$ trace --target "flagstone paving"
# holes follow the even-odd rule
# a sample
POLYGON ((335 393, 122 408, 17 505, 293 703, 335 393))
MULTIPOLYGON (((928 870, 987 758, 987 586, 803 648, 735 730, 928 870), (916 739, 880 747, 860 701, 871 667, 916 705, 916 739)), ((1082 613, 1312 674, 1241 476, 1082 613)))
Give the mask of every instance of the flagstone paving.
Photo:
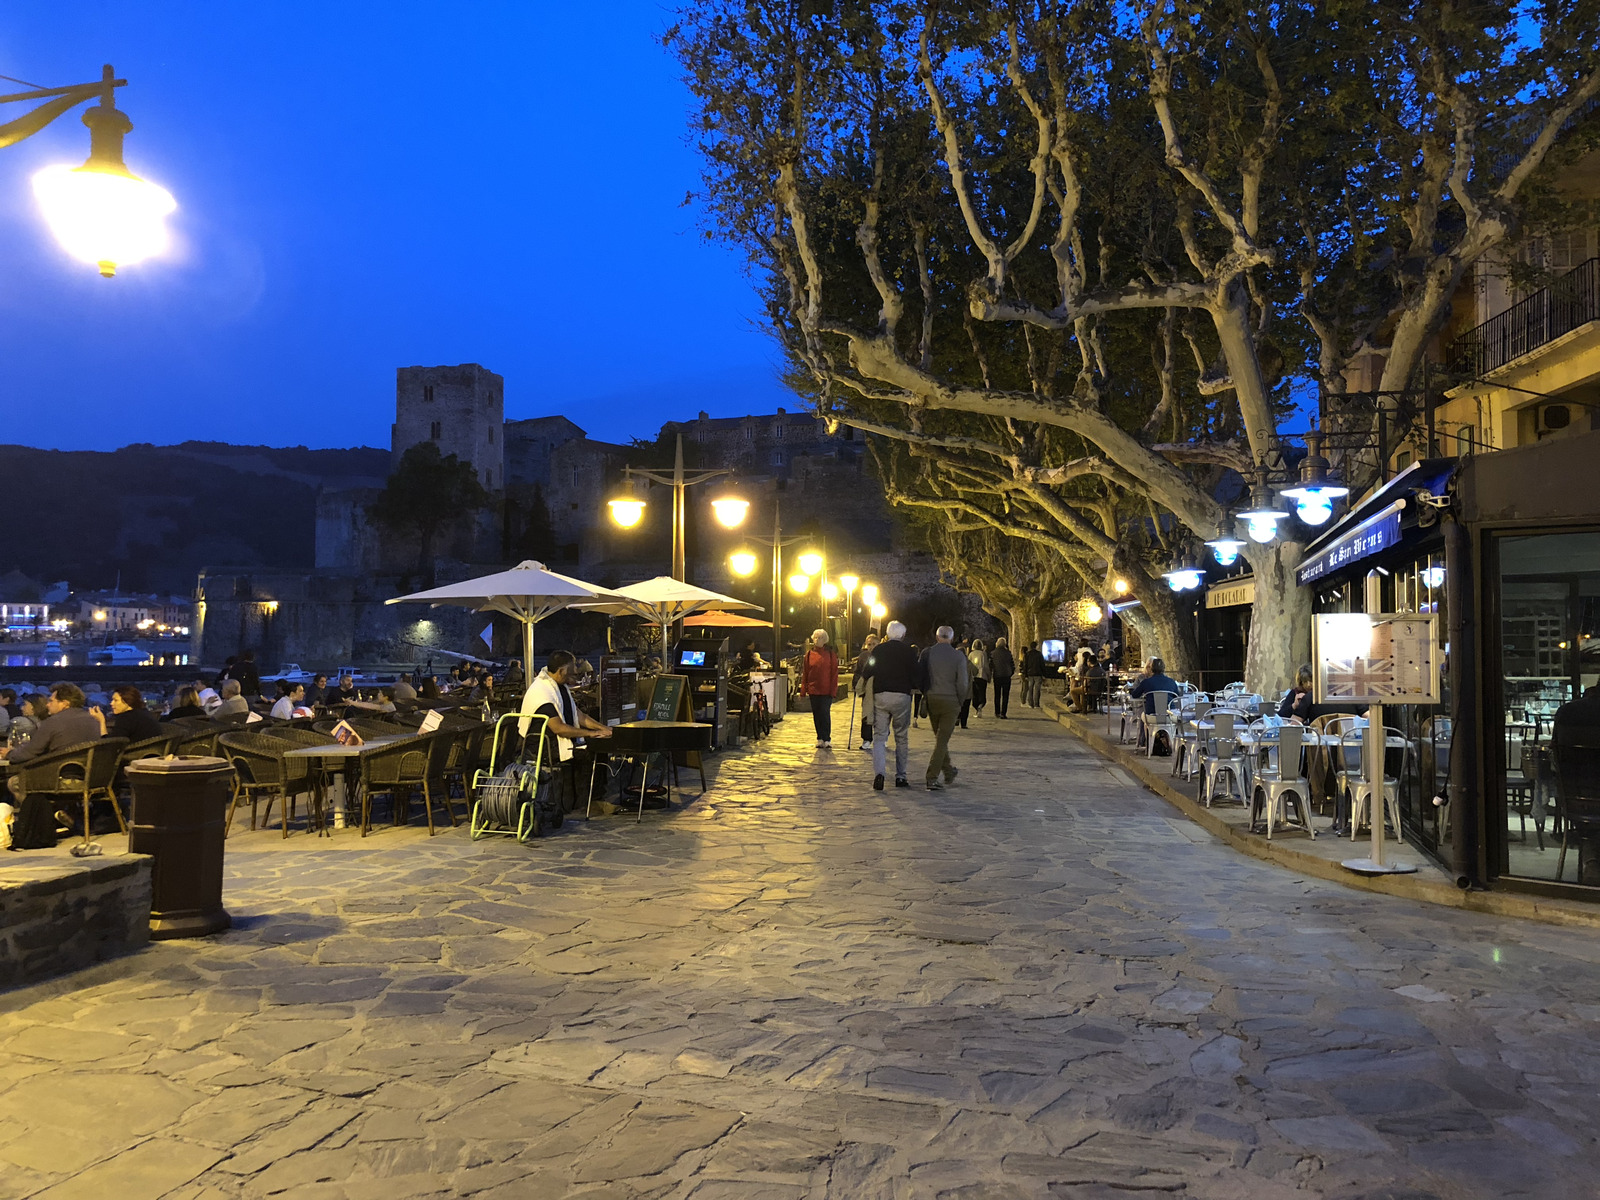
POLYGON ((211 940, 171 943, 0 1000, 0 1195, 69 1198, 583 1197, 587 1200, 944 1197, 953 1200, 1284 1197, 1590 1197, 1600 1191, 1600 943, 1593 934, 1434 908, 1305 879, 1223 848, 1041 716, 1024 710, 957 735, 958 780, 948 791, 871 790, 866 754, 812 749, 807 716, 789 718, 768 743, 718 761, 710 794, 677 813, 576 824, 533 846, 381 829, 368 839, 242 834, 231 843, 227 900, 238 927, 211 940))

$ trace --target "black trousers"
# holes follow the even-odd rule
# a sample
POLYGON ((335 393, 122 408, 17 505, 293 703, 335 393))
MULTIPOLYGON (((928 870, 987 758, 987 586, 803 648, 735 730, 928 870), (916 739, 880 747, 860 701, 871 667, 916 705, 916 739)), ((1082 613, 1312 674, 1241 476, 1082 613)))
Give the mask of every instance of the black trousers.
POLYGON ((996 676, 993 680, 995 709, 997 717, 1005 717, 1008 711, 1009 699, 1012 680, 1012 676, 996 676))

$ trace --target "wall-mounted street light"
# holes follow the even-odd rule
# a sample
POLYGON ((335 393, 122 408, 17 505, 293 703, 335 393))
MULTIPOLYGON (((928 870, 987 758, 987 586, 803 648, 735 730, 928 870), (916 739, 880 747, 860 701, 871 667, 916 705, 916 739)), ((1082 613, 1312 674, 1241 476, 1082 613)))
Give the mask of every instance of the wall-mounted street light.
POLYGON ((1311 525, 1325 524, 1332 515, 1334 501, 1349 494, 1349 489, 1330 478, 1330 463, 1321 453, 1322 435, 1314 429, 1305 435, 1307 452, 1300 465, 1300 479, 1292 486, 1280 488, 1280 494, 1296 503, 1296 513, 1300 520, 1311 525))
POLYGON ((1204 580, 1204 574, 1187 555, 1183 555, 1175 564, 1171 570, 1163 573, 1170 589, 1176 592, 1180 592, 1198 589, 1204 580))
POLYGON ((126 114, 115 108, 114 89, 126 85, 107 64, 99 81, 60 88, 42 88, 1 96, 0 103, 45 100, 26 115, 0 126, 0 146, 11 145, 37 132, 63 114, 90 99, 100 103, 84 112, 82 121, 90 130, 91 148, 87 159, 81 166, 52 165, 33 175, 33 190, 48 225, 64 249, 74 258, 97 266, 102 276, 112 278, 118 267, 136 263, 166 250, 169 241, 164 219, 177 208, 172 195, 164 189, 131 173, 123 161, 123 139, 133 126, 126 114))
MULTIPOLYGON (((1213 550, 1216 562, 1222 567, 1232 566, 1237 560, 1246 542, 1225 534, 1204 543, 1213 550)), ((1231 529, 1233 522, 1232 518, 1227 518, 1222 525, 1226 529, 1231 529)))
POLYGON ((1250 539, 1260 544, 1271 543, 1277 535, 1278 522, 1288 519, 1288 514, 1279 507, 1268 483, 1267 470, 1264 462, 1258 462, 1256 470, 1256 482, 1252 485, 1250 504, 1235 515, 1246 523, 1247 533, 1250 539))

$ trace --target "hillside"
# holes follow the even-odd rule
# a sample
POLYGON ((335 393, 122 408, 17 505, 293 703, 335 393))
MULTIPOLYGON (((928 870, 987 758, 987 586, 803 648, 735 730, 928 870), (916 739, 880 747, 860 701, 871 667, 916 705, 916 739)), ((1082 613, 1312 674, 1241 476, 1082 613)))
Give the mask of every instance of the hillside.
POLYGON ((313 564, 315 500, 319 487, 381 486, 389 468, 389 451, 364 447, 322 450, 189 442, 174 446, 132 445, 112 452, 56 451, 0 444, 0 479, 7 485, 9 527, 0 541, 0 574, 15 568, 36 579, 69 581, 78 588, 110 587, 119 575, 124 589, 187 592, 201 567, 308 568, 313 564))

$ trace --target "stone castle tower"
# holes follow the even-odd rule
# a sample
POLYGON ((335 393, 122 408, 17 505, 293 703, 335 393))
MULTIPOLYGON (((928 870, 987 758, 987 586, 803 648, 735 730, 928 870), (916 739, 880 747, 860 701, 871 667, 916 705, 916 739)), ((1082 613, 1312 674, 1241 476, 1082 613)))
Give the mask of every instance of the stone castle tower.
POLYGON ((503 490, 505 481, 503 378, 475 363, 450 366, 397 368, 396 419, 392 429, 392 461, 396 467, 405 450, 428 440, 436 444, 443 455, 451 454, 473 466, 481 483, 491 492, 503 490))

